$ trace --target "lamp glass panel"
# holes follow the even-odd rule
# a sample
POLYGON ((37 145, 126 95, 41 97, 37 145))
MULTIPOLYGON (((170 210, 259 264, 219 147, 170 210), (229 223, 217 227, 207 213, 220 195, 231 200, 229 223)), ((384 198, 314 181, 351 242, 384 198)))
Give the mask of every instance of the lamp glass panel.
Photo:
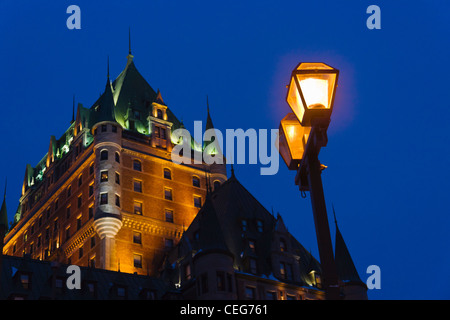
POLYGON ((287 101, 293 112, 294 112, 298 119, 302 119, 304 114, 305 109, 297 87, 295 81, 294 77, 291 77, 291 81, 289 86, 287 98, 287 101))
POLYGON ((316 74, 312 75, 308 74, 297 74, 297 78, 308 109, 330 109, 331 105, 331 101, 333 94, 336 76, 336 74, 332 73, 330 74, 316 74))

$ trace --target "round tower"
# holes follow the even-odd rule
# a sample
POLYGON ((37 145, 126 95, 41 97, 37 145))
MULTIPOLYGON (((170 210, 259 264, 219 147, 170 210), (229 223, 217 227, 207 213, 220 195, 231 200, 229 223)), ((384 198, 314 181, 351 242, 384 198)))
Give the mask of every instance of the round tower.
POLYGON ((95 175, 94 192, 95 204, 94 227, 101 240, 101 266, 105 269, 112 270, 115 266, 115 237, 122 226, 121 215, 121 189, 120 185, 121 171, 121 144, 122 128, 118 123, 111 121, 102 121, 97 123, 93 126, 95 159, 94 164, 95 175))

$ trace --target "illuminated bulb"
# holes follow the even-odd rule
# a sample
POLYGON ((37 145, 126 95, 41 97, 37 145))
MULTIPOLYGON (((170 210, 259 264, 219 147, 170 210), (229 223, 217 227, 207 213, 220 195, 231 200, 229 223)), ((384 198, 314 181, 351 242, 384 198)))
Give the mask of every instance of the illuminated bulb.
POLYGON ((309 109, 320 108, 325 108, 328 104, 328 81, 323 79, 308 78, 304 80, 300 80, 300 86, 304 95, 305 101, 309 109))

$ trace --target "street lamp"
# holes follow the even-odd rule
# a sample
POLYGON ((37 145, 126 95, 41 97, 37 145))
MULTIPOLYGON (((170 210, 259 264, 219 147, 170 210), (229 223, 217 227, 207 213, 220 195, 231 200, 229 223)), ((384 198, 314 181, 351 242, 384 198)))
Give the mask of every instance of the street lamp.
POLYGON ((299 166, 303 156, 309 136, 312 127, 303 127, 298 120, 294 113, 289 113, 281 120, 279 128, 279 150, 282 157, 289 169, 290 170, 297 170, 299 166))
POLYGON ((323 63, 300 63, 292 72, 291 80, 289 86, 286 99, 288 103, 300 122, 302 126, 311 126, 311 119, 318 119, 329 120, 331 115, 334 99, 334 95, 339 71, 323 63))
POLYGON ((280 134, 279 147, 280 153, 290 170, 297 170, 295 181, 303 195, 305 191, 310 191, 315 226, 322 271, 322 276, 326 299, 335 300, 339 299, 339 290, 337 273, 334 258, 321 176, 321 172, 326 167, 320 163, 318 156, 320 149, 327 145, 327 131, 331 116, 339 71, 323 63, 300 63, 293 71, 287 93, 286 100, 295 115, 297 122, 289 113, 280 123, 280 134))

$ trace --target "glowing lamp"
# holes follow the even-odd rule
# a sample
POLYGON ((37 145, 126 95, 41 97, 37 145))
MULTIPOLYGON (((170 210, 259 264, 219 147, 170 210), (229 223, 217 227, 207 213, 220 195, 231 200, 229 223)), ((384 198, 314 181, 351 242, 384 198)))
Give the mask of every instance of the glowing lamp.
POLYGON ((300 122, 302 126, 311 126, 311 119, 314 118, 329 121, 331 116, 334 99, 335 89, 337 85, 339 70, 333 68, 323 63, 300 63, 292 72, 290 83, 288 89, 286 100, 294 113, 300 122))
POLYGON ((279 128, 279 151, 289 170, 296 170, 298 167, 303 157, 306 145, 312 127, 305 127, 300 124, 294 113, 289 113, 281 120, 279 128))

